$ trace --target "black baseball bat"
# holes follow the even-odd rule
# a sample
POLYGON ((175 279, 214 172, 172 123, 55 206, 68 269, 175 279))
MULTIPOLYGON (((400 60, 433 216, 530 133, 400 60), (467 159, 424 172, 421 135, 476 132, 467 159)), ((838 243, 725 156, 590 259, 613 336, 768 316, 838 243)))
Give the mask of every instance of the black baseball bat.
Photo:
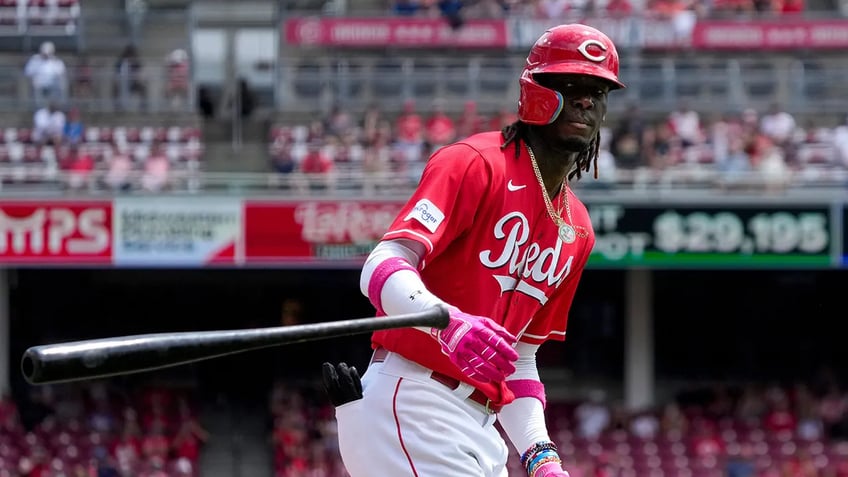
POLYGON ((437 306, 430 310, 408 314, 299 325, 248 329, 147 334, 69 342, 31 347, 25 351, 21 364, 22 373, 29 384, 44 384, 84 380, 151 371, 263 348, 370 332, 387 329, 419 326, 445 329, 449 320, 449 312, 446 306, 437 306))

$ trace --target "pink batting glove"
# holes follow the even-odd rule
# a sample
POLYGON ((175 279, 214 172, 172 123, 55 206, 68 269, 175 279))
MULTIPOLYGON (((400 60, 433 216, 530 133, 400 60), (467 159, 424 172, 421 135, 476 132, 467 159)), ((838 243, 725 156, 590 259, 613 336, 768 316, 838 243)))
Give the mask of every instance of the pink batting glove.
POLYGON ((531 477, 570 477, 569 473, 561 468, 561 464, 556 462, 550 462, 540 466, 533 474, 531 477))
POLYGON ((431 333, 439 342, 443 352, 468 378, 485 383, 502 381, 516 371, 513 363, 520 357, 513 347, 517 340, 511 333, 488 318, 465 313, 454 307, 450 307, 450 320, 448 326, 442 330, 434 328, 431 333))

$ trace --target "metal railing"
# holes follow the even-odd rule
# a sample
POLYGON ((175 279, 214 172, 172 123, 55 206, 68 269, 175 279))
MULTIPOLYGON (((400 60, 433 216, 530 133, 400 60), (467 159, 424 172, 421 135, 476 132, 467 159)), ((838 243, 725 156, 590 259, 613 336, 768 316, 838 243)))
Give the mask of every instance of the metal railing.
MULTIPOLYGON (((523 65, 523 57, 515 56, 438 57, 418 56, 336 56, 287 57, 280 60, 281 107, 287 111, 302 113, 314 112, 317 106, 326 111, 333 104, 342 104, 351 109, 361 109, 375 102, 395 110, 410 98, 423 105, 440 99, 448 110, 460 111, 465 100, 475 100, 483 109, 494 111, 514 105, 517 99, 519 74, 523 65)), ((739 111, 747 107, 764 109, 774 102, 779 102, 792 113, 841 114, 848 110, 848 83, 840 79, 848 76, 848 61, 831 58, 756 57, 730 58, 704 55, 700 57, 623 58, 620 77, 629 87, 612 97, 609 106, 612 111, 622 110, 628 102, 638 102, 642 110, 648 112, 665 112, 675 109, 683 97, 694 108, 705 113, 739 111)))
MULTIPOLYGON (((355 168, 340 168, 329 174, 258 172, 206 172, 198 162, 191 162, 186 166, 169 172, 165 182, 155 187, 150 187, 144 171, 135 170, 116 181, 107 168, 98 168, 88 173, 77 173, 59 170, 55 165, 31 164, 7 164, 0 166, 0 197, 45 197, 70 195, 99 196, 114 194, 155 194, 164 193, 182 195, 226 194, 245 195, 280 195, 294 197, 331 198, 407 197, 418 184, 418 177, 401 171, 371 173, 355 168)), ((613 194, 641 197, 665 196, 683 199, 698 196, 722 197, 727 195, 777 198, 784 197, 848 197, 848 169, 809 169, 785 172, 780 178, 755 172, 727 174, 712 167, 701 167, 692 165, 661 170, 642 169, 632 170, 617 170, 611 179, 608 175, 597 181, 587 177, 573 185, 582 197, 609 197, 613 194)))

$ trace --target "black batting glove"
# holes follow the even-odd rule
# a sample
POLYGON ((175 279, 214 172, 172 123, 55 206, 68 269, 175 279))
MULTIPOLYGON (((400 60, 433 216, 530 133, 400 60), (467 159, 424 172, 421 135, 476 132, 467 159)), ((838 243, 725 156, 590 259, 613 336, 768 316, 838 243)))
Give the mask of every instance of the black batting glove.
POLYGON ((325 362, 322 366, 323 370, 323 384, 331 402, 336 407, 358 399, 361 399, 363 395, 360 377, 355 367, 349 366, 345 363, 340 363, 336 366, 330 363, 325 362))

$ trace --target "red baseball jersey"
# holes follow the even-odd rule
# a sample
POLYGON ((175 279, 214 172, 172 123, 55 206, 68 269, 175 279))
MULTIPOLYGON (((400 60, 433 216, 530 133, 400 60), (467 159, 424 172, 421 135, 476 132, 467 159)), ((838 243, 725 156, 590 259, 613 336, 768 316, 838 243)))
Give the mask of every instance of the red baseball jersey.
MULTIPOLYGON (((594 244, 595 237, 586 208, 572 192, 568 197, 574 226, 588 235, 568 244, 558 238, 558 228, 549 215, 526 148, 522 145, 520 157, 516 157, 514 143, 501 150, 504 139, 500 132, 485 132, 442 148, 431 157, 423 173, 419 186, 385 234, 383 240, 402 238, 418 241, 427 248, 419 267, 422 279, 429 290, 444 301, 468 313, 491 318, 525 343, 540 344, 547 340, 564 340, 568 314, 580 276, 594 244)), ((467 379, 441 351, 440 345, 430 336, 416 328, 377 331, 372 336, 372 345, 384 347, 422 365, 478 387, 496 404, 507 404, 515 398, 503 383, 483 384, 467 379)), ((561 196, 551 200, 558 207, 561 196)))

